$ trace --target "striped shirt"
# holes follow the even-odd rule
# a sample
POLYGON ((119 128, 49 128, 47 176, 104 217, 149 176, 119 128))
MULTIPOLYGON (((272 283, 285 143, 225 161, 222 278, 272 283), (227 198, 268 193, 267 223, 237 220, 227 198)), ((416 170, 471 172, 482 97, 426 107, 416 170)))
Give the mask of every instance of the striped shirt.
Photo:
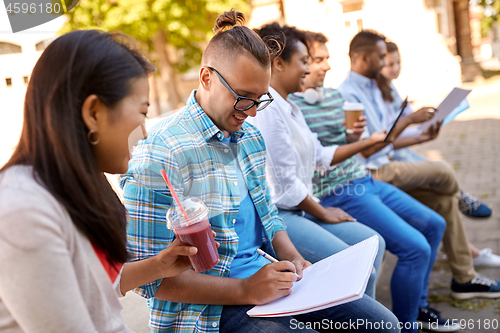
MULTIPOLYGON (((341 124, 344 120, 343 104, 344 100, 339 91, 334 88, 320 88, 322 94, 322 98, 314 104, 308 104, 299 93, 289 95, 289 98, 299 106, 311 131, 318 133, 318 138, 323 146, 338 146, 347 144, 345 130, 345 126, 341 124)), ((343 185, 353 180, 366 176, 366 170, 359 162, 357 158, 354 156, 336 165, 338 166, 334 170, 315 172, 313 180, 313 188, 315 197, 321 197, 330 193, 335 190, 335 187, 343 185)))
MULTIPOLYGON (((258 130, 248 123, 244 123, 241 130, 232 134, 235 147, 229 147, 230 143, 223 142, 223 133, 210 119, 195 99, 196 89, 191 94, 185 107, 153 128, 146 140, 140 142, 130 162, 127 174, 121 177, 120 184, 124 191, 124 202, 129 212, 128 235, 128 247, 135 260, 141 260, 157 254, 174 240, 174 233, 166 227, 166 213, 172 202, 172 198, 159 171, 164 168, 180 199, 188 197, 196 197, 203 201, 209 210, 209 219, 212 229, 217 233, 216 240, 221 244, 218 250, 221 262, 204 274, 230 277, 231 263, 237 252, 238 246, 238 235, 235 230, 235 223, 240 203, 240 191, 234 157, 230 148, 236 148, 238 162, 250 196, 261 221, 263 249, 274 254, 271 245, 275 232, 285 229, 283 222, 278 216, 276 207, 272 204, 265 178, 265 162, 266 152, 263 138, 258 130)), ((151 316, 150 325, 152 332, 218 332, 222 306, 212 305, 176 303, 153 298, 162 281, 161 279, 135 289, 138 294, 147 298, 151 316)))

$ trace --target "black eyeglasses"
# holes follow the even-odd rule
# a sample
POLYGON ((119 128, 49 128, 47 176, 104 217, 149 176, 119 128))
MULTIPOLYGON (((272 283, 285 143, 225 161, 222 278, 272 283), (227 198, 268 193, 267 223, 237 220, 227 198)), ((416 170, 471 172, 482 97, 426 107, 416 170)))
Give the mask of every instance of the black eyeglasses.
POLYGON ((220 82, 227 88, 236 99, 233 108, 238 111, 245 111, 251 109, 255 104, 256 108, 256 111, 260 111, 267 107, 274 99, 270 93, 267 93, 261 96, 260 100, 256 100, 246 97, 238 95, 229 85, 221 75, 215 68, 211 67, 207 67, 212 71, 216 73, 219 78, 220 82))

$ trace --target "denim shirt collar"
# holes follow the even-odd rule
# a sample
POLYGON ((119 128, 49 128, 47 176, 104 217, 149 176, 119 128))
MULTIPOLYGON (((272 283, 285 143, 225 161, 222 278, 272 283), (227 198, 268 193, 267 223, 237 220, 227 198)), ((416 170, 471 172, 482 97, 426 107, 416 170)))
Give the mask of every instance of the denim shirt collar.
POLYGON ((368 89, 372 89, 374 84, 376 84, 373 80, 351 70, 348 75, 350 79, 361 87, 368 89))

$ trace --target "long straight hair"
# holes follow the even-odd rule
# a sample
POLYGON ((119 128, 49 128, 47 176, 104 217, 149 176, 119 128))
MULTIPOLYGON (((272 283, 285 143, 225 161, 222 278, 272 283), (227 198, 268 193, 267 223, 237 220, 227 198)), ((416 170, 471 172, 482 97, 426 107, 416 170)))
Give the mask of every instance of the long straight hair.
MULTIPOLYGON (((52 194, 67 210, 74 224, 89 240, 95 246, 102 250, 110 262, 123 262, 127 261, 126 238, 126 210, 104 175, 98 168, 91 145, 87 139, 88 130, 82 118, 81 111, 83 103, 88 96, 94 94, 107 106, 111 109, 131 92, 131 80, 146 76, 155 69, 146 58, 139 52, 131 38, 119 33, 105 33, 93 30, 91 31, 75 31, 62 36, 50 44, 43 53, 34 68, 27 90, 24 107, 24 117, 22 133, 18 146, 10 159, 0 172, 14 165, 28 165, 32 167, 34 178, 52 194)), ((117 118, 121 115, 117 113, 113 115, 117 118)))
MULTIPOLYGON (((391 103, 394 102, 394 98, 392 94, 393 89, 392 89, 390 85, 390 81, 387 79, 379 72, 376 79, 377 84, 382 94, 384 101, 387 101, 391 103)), ((396 44, 392 42, 386 42, 387 50, 387 54, 388 54, 395 52, 399 52, 399 50, 396 44)))

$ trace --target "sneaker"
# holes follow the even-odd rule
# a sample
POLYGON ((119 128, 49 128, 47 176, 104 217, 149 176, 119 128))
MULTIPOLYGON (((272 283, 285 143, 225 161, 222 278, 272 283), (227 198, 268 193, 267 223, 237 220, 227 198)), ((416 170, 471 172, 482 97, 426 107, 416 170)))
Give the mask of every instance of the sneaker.
POLYGON ((447 254, 441 251, 438 251, 437 255, 436 256, 436 261, 446 261, 448 260, 447 255, 447 254))
POLYGON ((477 258, 473 258, 473 264, 476 266, 499 267, 500 267, 500 256, 493 254, 491 248, 485 248, 479 252, 479 256, 477 258))
POLYGON ((440 312, 428 306, 428 307, 419 309, 419 314, 416 322, 421 323, 423 329, 435 332, 455 332, 460 330, 461 328, 459 324, 449 319, 442 318, 440 315, 440 312))
POLYGON ((494 281, 484 276, 477 274, 475 278, 468 282, 463 284, 459 284, 453 278, 451 285, 451 296, 457 299, 485 298, 500 298, 500 285, 498 281, 494 281))
POLYGON ((462 190, 461 193, 461 198, 459 201, 459 208, 462 213, 467 217, 473 219, 486 219, 491 217, 492 213, 491 209, 483 203, 469 193, 462 190))

